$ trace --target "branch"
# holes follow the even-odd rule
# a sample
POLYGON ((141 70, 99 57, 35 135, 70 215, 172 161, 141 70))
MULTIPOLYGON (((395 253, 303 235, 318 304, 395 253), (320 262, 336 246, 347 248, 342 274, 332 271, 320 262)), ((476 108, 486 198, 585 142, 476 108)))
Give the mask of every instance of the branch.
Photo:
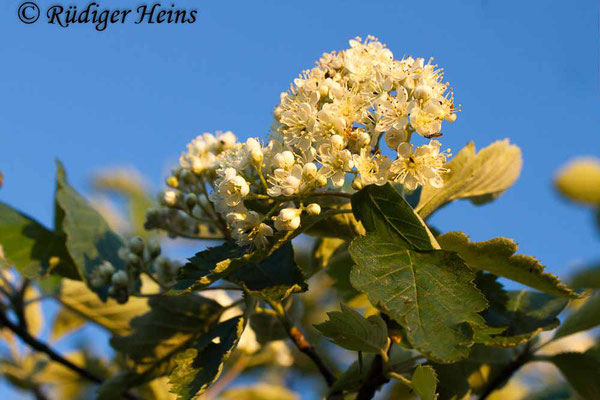
POLYGON ((389 379, 384 372, 384 368, 383 357, 380 355, 376 355, 374 359, 368 376, 366 381, 361 387, 357 395, 356 400, 368 400, 372 399, 379 388, 383 385, 389 381, 389 379))
POLYGON ((269 302, 277 314, 278 317, 286 332, 297 348, 301 352, 308 356, 313 362, 323 376, 329 387, 337 380, 333 373, 318 354, 315 349, 308 341, 304 335, 289 319, 286 315, 281 303, 269 302))
MULTIPOLYGON (((60 355, 46 344, 31 336, 28 331, 23 329, 18 325, 14 323, 8 318, 4 312, 0 312, 0 324, 10 330, 20 338, 25 343, 35 350, 46 354, 51 359, 76 373, 80 376, 96 384, 101 384, 105 381, 100 377, 89 371, 77 365, 60 355)), ((129 400, 141 400, 138 396, 125 392, 123 396, 129 400)))
POLYGON ((482 393, 479 398, 479 400, 483 400, 487 398, 496 390, 502 386, 506 382, 526 363, 531 360, 532 356, 529 350, 529 342, 521 354, 512 362, 507 365, 494 380, 493 379, 490 383, 482 393))

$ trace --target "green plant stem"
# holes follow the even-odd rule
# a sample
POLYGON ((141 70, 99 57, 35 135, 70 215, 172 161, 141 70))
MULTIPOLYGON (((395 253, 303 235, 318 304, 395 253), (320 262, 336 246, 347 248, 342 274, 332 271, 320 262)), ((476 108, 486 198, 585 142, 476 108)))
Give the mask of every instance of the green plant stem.
POLYGON ((268 302, 277 314, 279 320, 283 326, 286 332, 297 348, 311 359, 322 375, 329 386, 332 386, 336 379, 335 375, 333 373, 318 354, 315 349, 308 341, 302 332, 290 321, 285 312, 281 303, 273 302, 268 302))
MULTIPOLYGON (((0 312, 0 325, 7 328, 20 338, 25 343, 38 352, 44 353, 52 360, 58 363, 76 373, 80 376, 96 384, 102 384, 104 380, 90 371, 78 366, 62 356, 51 348, 46 344, 31 336, 29 332, 11 321, 4 312, 0 312)), ((137 396, 126 391, 123 395, 127 400, 142 400, 137 396)))

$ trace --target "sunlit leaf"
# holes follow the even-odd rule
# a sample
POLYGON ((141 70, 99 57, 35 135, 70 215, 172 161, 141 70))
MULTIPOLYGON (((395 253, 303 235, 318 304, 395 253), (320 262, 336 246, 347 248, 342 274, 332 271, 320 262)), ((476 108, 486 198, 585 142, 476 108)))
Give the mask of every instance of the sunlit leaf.
POLYGON ((240 317, 235 317, 217 325, 196 341, 193 346, 178 354, 175 358, 176 367, 170 375, 169 381, 172 386, 172 392, 177 394, 179 400, 189 400, 203 393, 220 375, 224 363, 237 343, 244 329, 244 319, 240 317))
POLYGON ((350 247, 350 252, 356 264, 351 273, 351 281, 354 287, 367 294, 372 304, 391 317, 406 330, 406 334, 410 344, 433 360, 440 362, 452 362, 466 357, 473 342, 473 326, 484 326, 484 319, 477 313, 488 307, 485 299, 473 283, 474 274, 455 253, 440 250, 436 251, 420 252, 407 249, 400 241, 390 241, 387 236, 382 237, 376 232, 363 237, 355 238, 350 247))
POLYGON ((111 298, 103 302, 81 282, 64 279, 56 298, 63 306, 59 311, 54 321, 51 334, 51 338, 55 340, 80 327, 88 321, 95 323, 115 334, 124 335, 131 332, 130 322, 133 318, 146 313, 149 309, 146 298, 131 297, 126 304, 120 304, 111 298))
POLYGON ((59 274, 75 279, 79 279, 79 274, 67 253, 64 241, 56 234, 28 216, 23 214, 4 203, 0 202, 0 244, 7 264, 13 266, 26 277, 35 278, 52 268, 59 274))
POLYGON ((468 236, 461 232, 450 232, 437 237, 438 242, 444 250, 456 252, 472 269, 488 271, 495 275, 507 278, 555 296, 575 298, 579 296, 566 286, 554 275, 544 272, 545 267, 534 257, 519 254, 515 254, 518 248, 517 244, 512 239, 502 238, 496 238, 482 242, 470 242, 468 236))
POLYGON ((574 160, 560 170, 555 179, 555 184, 558 190, 566 197, 575 201, 598 206, 600 203, 600 159, 589 157, 574 160))
POLYGON ((440 188, 435 188, 429 185, 422 188, 420 200, 415 210, 424 218, 447 203, 457 199, 469 199, 475 204, 482 204, 493 200, 499 196, 513 184, 519 176, 522 164, 521 151, 518 147, 509 143, 508 139, 495 142, 476 153, 475 146, 472 141, 457 153, 445 166, 451 171, 443 175, 444 185, 440 188))
POLYGON ((380 237, 384 236, 398 238, 406 242, 411 248, 421 250, 432 250, 437 247, 435 239, 425 224, 412 208, 389 183, 383 186, 369 185, 352 196, 352 207, 355 215, 361 221, 367 232, 373 232, 377 231, 380 237))
POLYGON ((56 220, 58 225, 66 236, 66 246, 69 253, 80 273, 90 288, 97 293, 102 300, 106 300, 109 284, 99 288, 91 285, 90 280, 95 269, 99 267, 104 261, 110 262, 116 270, 122 270, 126 266, 118 254, 119 249, 124 246, 124 242, 117 234, 113 232, 100 214, 80 195, 70 186, 66 179, 65 170, 57 160, 56 220))

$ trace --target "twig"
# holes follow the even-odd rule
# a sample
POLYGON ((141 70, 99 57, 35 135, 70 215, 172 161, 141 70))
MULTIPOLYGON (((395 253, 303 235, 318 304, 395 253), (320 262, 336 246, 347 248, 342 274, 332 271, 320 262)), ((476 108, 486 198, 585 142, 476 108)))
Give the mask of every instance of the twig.
POLYGON ((494 380, 493 379, 490 383, 482 393, 479 398, 479 400, 484 400, 496 390, 499 388, 506 382, 525 364, 532 359, 532 354, 530 351, 529 342, 521 354, 512 362, 507 365, 494 380))
POLYGON ((372 363, 370 371, 366 381, 361 387, 358 392, 356 400, 368 400, 372 399, 379 388, 383 385, 389 381, 389 379, 384 372, 384 368, 383 357, 379 354, 375 356, 375 357, 372 363))
MULTIPOLYGON (((96 384, 101 384, 105 381, 100 377, 89 371, 77 365, 63 357, 47 345, 32 336, 20 326, 14 323, 8 318, 4 312, 0 312, 0 325, 4 326, 20 337, 22 341, 28 345, 33 349, 39 352, 45 353, 50 359, 60 364, 76 373, 82 377, 96 384)), ((139 397, 128 392, 123 393, 123 397, 129 400, 141 400, 139 397)))
POLYGON ((333 373, 318 354, 315 349, 308 341, 302 332, 290 321, 285 312, 281 303, 273 302, 269 302, 269 303, 276 313, 286 332, 297 348, 311 359, 323 376, 329 387, 337 380, 333 373))

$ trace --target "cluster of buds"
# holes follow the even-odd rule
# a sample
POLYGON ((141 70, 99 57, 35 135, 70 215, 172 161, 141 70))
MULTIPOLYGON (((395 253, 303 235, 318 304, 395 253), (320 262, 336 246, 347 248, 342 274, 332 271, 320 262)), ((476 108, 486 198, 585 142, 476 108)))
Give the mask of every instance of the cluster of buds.
POLYGON ((120 303, 125 303, 133 291, 137 290, 136 284, 141 273, 145 273, 149 275, 158 282, 161 286, 166 287, 174 283, 177 271, 181 267, 180 263, 161 256, 161 248, 159 243, 153 239, 146 241, 140 237, 134 237, 128 240, 127 245, 119 249, 119 257, 125 261, 125 269, 121 270, 116 270, 110 262, 104 261, 94 272, 91 279, 90 284, 95 287, 102 287, 109 284, 108 295, 116 300, 120 303))
POLYGON ((255 137, 239 143, 233 133, 202 134, 192 141, 180 158, 180 164, 166 181, 169 189, 160 194, 161 209, 150 211, 147 227, 165 229, 172 235, 192 237, 214 235, 218 230, 224 238, 232 238, 241 246, 268 247, 278 232, 285 233, 299 229, 302 223, 302 215, 319 215, 322 207, 337 207, 324 202, 318 204, 307 200, 347 191, 350 185, 356 190, 371 184, 382 185, 388 182, 401 184, 409 191, 428 184, 439 189, 443 184, 442 174, 448 171, 445 167, 449 152, 441 151, 441 142, 431 139, 440 137, 442 121, 453 122, 456 118, 453 95, 437 66, 418 58, 394 59, 392 52, 376 39, 369 37, 365 42, 359 38, 350 41, 350 49, 324 54, 315 67, 294 80, 290 90, 281 94, 280 104, 274 109, 275 124, 268 142, 263 144, 255 137), (410 143, 413 136, 425 138, 427 142, 416 147, 410 143), (389 149, 380 146, 382 139, 389 149))

